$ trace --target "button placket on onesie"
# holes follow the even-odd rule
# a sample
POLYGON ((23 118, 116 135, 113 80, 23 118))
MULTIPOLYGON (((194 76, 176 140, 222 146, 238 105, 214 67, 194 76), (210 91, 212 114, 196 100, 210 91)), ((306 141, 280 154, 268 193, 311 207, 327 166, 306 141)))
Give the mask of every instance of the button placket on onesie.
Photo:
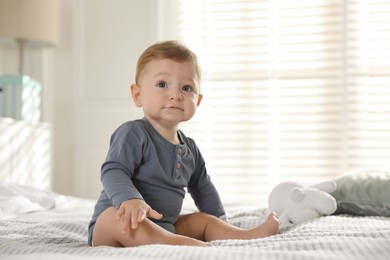
POLYGON ((183 166, 182 163, 182 158, 184 151, 184 145, 178 145, 176 148, 176 154, 175 171, 175 175, 176 179, 180 179, 181 177, 181 171, 183 166))

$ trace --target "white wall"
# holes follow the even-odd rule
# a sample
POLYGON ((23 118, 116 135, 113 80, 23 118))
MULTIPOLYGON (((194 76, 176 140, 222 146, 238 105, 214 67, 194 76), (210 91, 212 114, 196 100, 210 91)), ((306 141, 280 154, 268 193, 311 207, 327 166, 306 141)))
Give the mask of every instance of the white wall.
POLYGON ((54 115, 52 115, 55 131, 55 145, 53 189, 59 192, 72 194, 78 196, 96 198, 101 189, 100 180, 100 166, 106 154, 110 135, 119 124, 127 120, 139 117, 142 113, 133 105, 129 92, 129 87, 133 80, 136 60, 144 48, 157 40, 156 23, 156 4, 154 0, 140 1, 116 0, 89 0, 69 2, 65 0, 62 4, 62 23, 61 44, 55 53, 53 87, 54 115))
MULTIPOLYGON (((53 173, 52 186, 54 191, 83 197, 96 198, 101 189, 100 180, 100 166, 105 157, 111 132, 122 122, 140 117, 142 112, 134 106, 130 96, 129 87, 133 81, 136 61, 141 52, 148 46, 161 38, 158 28, 162 26, 158 21, 161 14, 156 7, 162 6, 162 1, 155 0, 130 1, 126 0, 60 0, 60 44, 54 48, 46 50, 29 50, 26 56, 26 73, 43 83, 43 120, 51 123, 53 130, 53 173)), ((14 47, 1 47, 0 52, 0 73, 16 71, 16 52, 14 47)))

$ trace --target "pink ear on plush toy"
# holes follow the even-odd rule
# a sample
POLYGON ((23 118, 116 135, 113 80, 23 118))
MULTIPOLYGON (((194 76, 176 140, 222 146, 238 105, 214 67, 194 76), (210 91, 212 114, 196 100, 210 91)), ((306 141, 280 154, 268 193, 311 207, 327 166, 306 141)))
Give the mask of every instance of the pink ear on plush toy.
POLYGON ((305 196, 305 194, 303 190, 299 188, 293 188, 290 192, 290 196, 293 201, 298 203, 299 202, 303 200, 305 196))

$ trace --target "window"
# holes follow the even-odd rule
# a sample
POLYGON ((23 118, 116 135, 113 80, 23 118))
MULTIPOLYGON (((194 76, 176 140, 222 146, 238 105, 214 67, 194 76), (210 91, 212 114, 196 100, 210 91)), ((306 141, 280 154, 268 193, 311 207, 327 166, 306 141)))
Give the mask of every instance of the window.
POLYGON ((308 185, 331 179, 343 172, 357 168, 388 163, 390 152, 390 1, 314 1, 205 0, 201 1, 177 0, 173 14, 176 18, 172 30, 177 32, 176 38, 183 41, 198 54, 202 64, 203 74, 202 91, 204 98, 195 117, 181 127, 186 134, 194 138, 205 157, 208 170, 221 195, 223 203, 236 203, 266 207, 269 191, 280 181, 291 180, 308 185))

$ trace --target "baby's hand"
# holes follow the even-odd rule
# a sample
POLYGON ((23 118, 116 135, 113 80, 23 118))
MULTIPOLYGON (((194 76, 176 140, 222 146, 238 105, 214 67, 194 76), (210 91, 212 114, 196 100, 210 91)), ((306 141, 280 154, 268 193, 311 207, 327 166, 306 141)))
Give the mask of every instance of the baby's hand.
POLYGON ((117 212, 115 217, 119 220, 122 219, 122 233, 126 233, 129 230, 130 224, 132 229, 136 229, 138 227, 138 223, 144 221, 146 217, 157 219, 161 219, 163 216, 159 213, 154 210, 144 201, 140 199, 132 199, 123 202, 117 212))

